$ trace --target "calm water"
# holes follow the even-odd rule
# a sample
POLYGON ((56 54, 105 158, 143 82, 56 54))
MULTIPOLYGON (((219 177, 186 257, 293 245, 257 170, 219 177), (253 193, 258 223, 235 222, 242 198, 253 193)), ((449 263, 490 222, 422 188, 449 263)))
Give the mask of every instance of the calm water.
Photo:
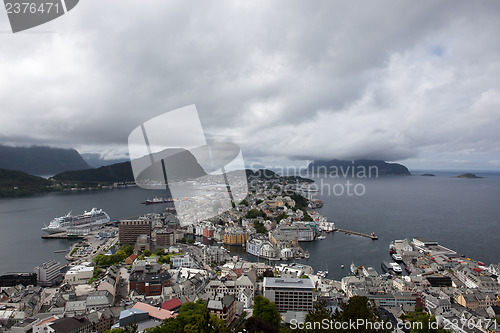
POLYGON ((151 212, 158 212, 165 208, 164 204, 150 205, 141 205, 147 198, 152 198, 156 195, 165 196, 161 191, 151 191, 138 188, 72 193, 67 192, 46 194, 32 197, 0 200, 0 273, 32 271, 34 267, 47 260, 56 259, 62 263, 67 262, 64 258, 65 253, 54 253, 55 250, 69 249, 71 241, 65 240, 51 240, 41 239, 42 232, 41 228, 55 217, 64 215, 71 211, 74 215, 81 214, 85 210, 89 210, 93 207, 101 208, 109 214, 112 220, 129 217, 151 212))
MULTIPOLYGON (((363 183, 367 191, 363 196, 329 195, 325 193, 318 196, 326 203, 318 211, 339 228, 368 233, 376 232, 380 240, 373 240, 358 236, 339 233, 328 234, 325 240, 321 240, 310 243, 299 243, 303 248, 309 250, 311 258, 298 261, 312 266, 317 270, 328 269, 330 278, 339 279, 348 274, 350 264, 373 266, 381 274, 380 264, 384 260, 391 260, 387 249, 392 240, 422 236, 431 238, 446 246, 470 257, 481 260, 488 263, 500 263, 500 173, 476 172, 484 179, 465 179, 451 178, 461 172, 432 172, 436 177, 419 176, 415 171, 415 175, 406 177, 382 177, 378 179, 358 180, 348 180, 354 183, 363 183), (342 270, 341 265, 346 265, 342 270)), ((346 180, 332 179, 322 179, 327 184, 345 184, 346 180)), ((253 261, 258 261, 255 257, 242 253, 240 249, 233 249, 238 255, 253 261)), ((321 179, 315 178, 316 183, 320 185, 321 179)), ((340 192, 339 186, 336 193, 340 192)))
MULTIPOLYGON (((338 279, 348 274, 350 264, 353 260, 357 265, 370 265, 380 272, 380 262, 389 259, 388 246, 391 240, 420 236, 433 238, 442 244, 468 256, 479 259, 487 263, 500 263, 500 173, 476 172, 485 179, 459 179, 450 177, 461 173, 433 172, 437 177, 410 176, 406 177, 387 177, 365 180, 349 180, 355 183, 362 183, 366 189, 364 196, 331 195, 325 194, 318 196, 326 203, 319 211, 338 227, 368 233, 375 232, 380 238, 376 241, 358 236, 336 233, 328 234, 326 239, 310 243, 301 243, 302 247, 310 251, 311 259, 301 261, 319 270, 329 269, 329 277, 338 279), (339 267, 345 265, 344 270, 339 267)), ((41 240, 41 227, 55 217, 65 214, 70 210, 77 214, 94 207, 103 208, 113 220, 161 210, 163 205, 141 206, 141 202, 156 195, 166 196, 160 192, 132 188, 115 190, 75 193, 56 193, 27 198, 0 200, 0 272, 32 271, 33 267, 46 260, 57 259, 64 262, 64 253, 54 255, 53 250, 67 249, 70 245, 66 240, 41 240)), ((258 259, 245 254, 241 248, 234 248, 234 253, 254 261, 258 259)), ((345 184, 345 180, 323 179, 324 183, 332 186, 337 183, 345 184)))

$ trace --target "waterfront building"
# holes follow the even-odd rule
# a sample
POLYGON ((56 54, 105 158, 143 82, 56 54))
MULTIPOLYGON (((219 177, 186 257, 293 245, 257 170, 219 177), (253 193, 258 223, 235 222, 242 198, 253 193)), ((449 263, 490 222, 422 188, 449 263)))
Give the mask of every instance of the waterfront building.
POLYGON ((246 248, 247 252, 251 254, 259 257, 271 259, 275 259, 279 258, 279 253, 273 244, 269 241, 265 235, 259 234, 255 234, 248 240, 246 248))
POLYGON ((246 243, 248 239, 248 235, 246 231, 240 228, 232 227, 231 228, 227 228, 223 237, 223 242, 224 244, 233 245, 241 245, 246 244, 246 243))
POLYGON ((41 286, 46 286, 46 287, 54 285, 62 281, 63 277, 61 270, 61 266, 59 262, 53 261, 48 261, 44 263, 39 266, 35 267, 34 272, 37 276, 37 284, 41 286))

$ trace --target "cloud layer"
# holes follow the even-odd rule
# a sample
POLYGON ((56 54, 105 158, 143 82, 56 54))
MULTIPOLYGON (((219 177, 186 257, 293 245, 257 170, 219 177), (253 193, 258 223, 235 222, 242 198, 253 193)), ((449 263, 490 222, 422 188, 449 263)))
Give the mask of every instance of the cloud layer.
MULTIPOLYGON (((127 136, 138 125, 167 111, 195 103, 210 139, 231 140, 241 145, 247 159, 258 162, 270 159, 365 158, 409 161, 416 166, 430 165, 439 160, 442 166, 476 165, 485 168, 498 166, 500 151, 500 42, 497 33, 500 29, 500 3, 491 1, 379 1, 373 2, 291 1, 160 1, 136 2, 112 0, 103 2, 85 1, 59 19, 26 33, 0 35, 0 142, 12 144, 44 144, 75 147, 82 152, 103 152, 115 156, 126 152, 127 136)), ((6 13, 0 14, 0 30, 9 30, 6 13)))

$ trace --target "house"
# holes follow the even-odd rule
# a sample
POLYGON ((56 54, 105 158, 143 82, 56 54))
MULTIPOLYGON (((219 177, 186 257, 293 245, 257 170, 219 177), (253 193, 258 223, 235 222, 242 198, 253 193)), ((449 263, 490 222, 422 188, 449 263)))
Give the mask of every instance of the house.
POLYGON ((128 265, 132 264, 135 260, 137 257, 137 255, 135 254, 131 254, 130 256, 125 259, 125 263, 128 265))
POLYGON ((182 302, 177 298, 173 298, 168 301, 163 303, 162 302, 161 308, 165 310, 174 311, 178 310, 182 304, 182 302))
POLYGON ((231 295, 226 295, 220 294, 211 299, 208 301, 207 308, 210 313, 225 321, 227 326, 231 324, 235 317, 236 313, 236 309, 235 298, 231 295))
POLYGON ((129 278, 129 290, 131 291, 135 290, 139 293, 149 296, 161 295, 163 287, 169 286, 171 275, 166 271, 164 271, 160 265, 156 263, 150 263, 144 260, 140 261, 136 261, 134 265, 133 270, 129 278))
POLYGON ((177 315, 171 311, 160 308, 154 307, 150 305, 141 302, 138 302, 131 308, 147 312, 151 318, 162 321, 167 319, 169 318, 173 318, 177 315))

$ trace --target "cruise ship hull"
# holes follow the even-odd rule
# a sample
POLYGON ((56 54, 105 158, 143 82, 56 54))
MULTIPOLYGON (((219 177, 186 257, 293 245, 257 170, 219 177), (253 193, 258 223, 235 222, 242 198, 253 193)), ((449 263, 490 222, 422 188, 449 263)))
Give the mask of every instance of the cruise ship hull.
POLYGON ((56 218, 50 222, 49 226, 45 226, 45 227, 41 229, 44 233, 51 234, 66 232, 69 228, 74 227, 82 228, 83 227, 89 227, 104 224, 110 221, 109 215, 101 210, 93 208, 90 212, 86 212, 83 214, 76 216, 71 216, 71 214, 62 217, 56 218))

